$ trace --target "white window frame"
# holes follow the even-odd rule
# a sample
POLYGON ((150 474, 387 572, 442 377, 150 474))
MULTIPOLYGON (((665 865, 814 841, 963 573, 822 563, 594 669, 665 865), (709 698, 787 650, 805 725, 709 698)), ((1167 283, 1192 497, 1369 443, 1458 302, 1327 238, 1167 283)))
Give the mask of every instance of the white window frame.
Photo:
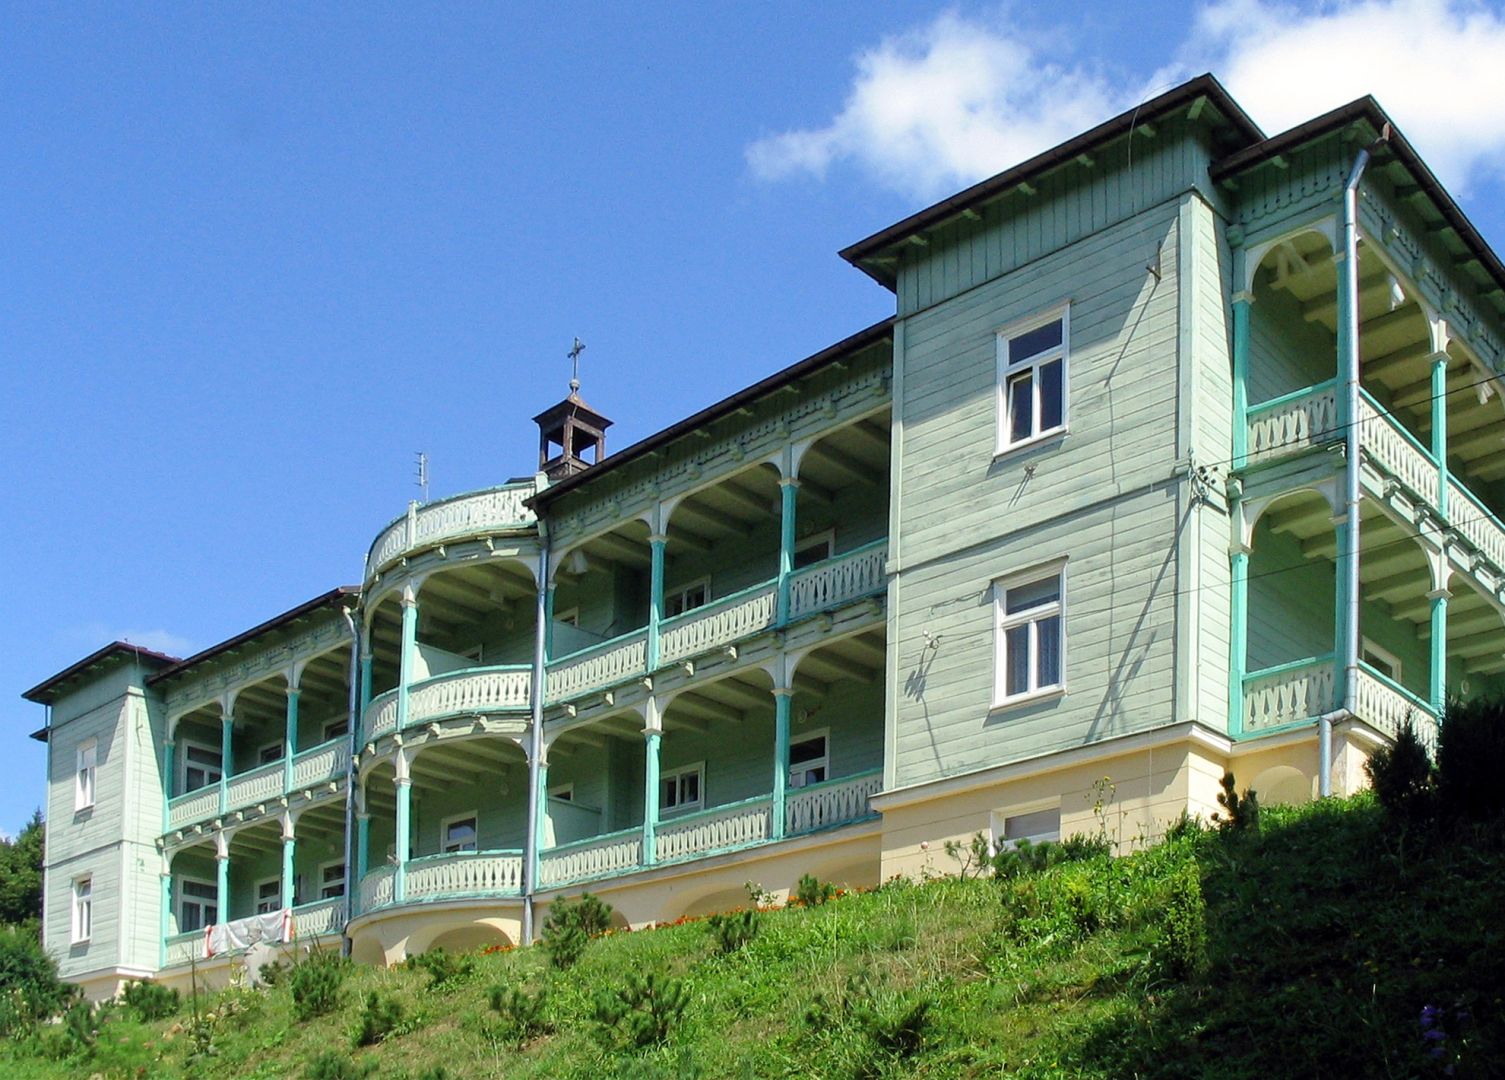
POLYGON ((664 618, 669 619, 684 615, 701 607, 706 606, 711 602, 710 576, 706 575, 688 582, 672 590, 666 591, 664 599, 664 618), (700 603, 692 606, 686 606, 687 594, 700 589, 704 598, 700 603), (673 609, 677 602, 678 610, 673 609))
POLYGON ((659 781, 659 807, 660 817, 666 814, 675 815, 699 811, 705 807, 705 761, 695 763, 660 772, 659 781), (664 807, 663 792, 664 784, 675 782, 676 798, 680 798, 681 784, 682 777, 694 774, 697 778, 697 799, 693 802, 680 800, 670 807, 664 807))
POLYGON ((1046 842, 1059 842, 1061 835, 1060 813, 1061 799, 1056 798, 1033 801, 1009 806, 991 812, 990 833, 991 848, 994 854, 1004 850, 1013 850, 1021 840, 1029 840, 1031 844, 1046 842), (1055 810, 1057 814, 1057 827, 1053 834, 1048 832, 1006 839, 1007 825, 1010 820, 1047 810, 1055 810))
POLYGON ((832 528, 810 535, 796 542, 793 551, 792 569, 802 569, 799 559, 800 554, 819 546, 824 546, 825 554, 820 558, 804 565, 808 566, 833 557, 835 553, 835 530, 832 528))
POLYGON ((548 794, 550 798, 558 799, 563 801, 574 802, 574 782, 552 786, 548 790, 548 794))
POLYGON ((994 682, 992 707, 996 709, 1064 694, 1067 686, 1066 666, 1068 654, 1067 615, 1067 561, 1063 558, 993 580, 994 660, 994 682), (1030 642, 1029 689, 1011 695, 1007 693, 1007 631, 1020 625, 1031 625, 1030 642), (1038 659, 1037 638, 1033 625, 1044 617, 1059 617, 1059 682, 1037 686, 1038 659), (1052 577, 1058 580, 1059 596, 1055 604, 1032 608, 1011 616, 1006 613, 1007 590, 1045 581, 1052 577))
POLYGON ((75 795, 75 813, 94 808, 95 803, 97 782, 97 760, 98 746, 97 739, 91 738, 79 744, 76 750, 75 795))
POLYGON ((282 761, 285 750, 285 744, 281 741, 259 744, 257 751, 257 767, 259 768, 266 765, 282 761), (275 751, 275 756, 268 757, 268 751, 275 751))
POLYGON ((830 759, 831 743, 828 728, 820 728, 790 738, 787 782, 789 790, 795 790, 809 786, 813 783, 824 783, 832 779, 830 772, 830 759), (818 738, 824 740, 824 752, 821 757, 794 765, 792 761, 792 750, 798 744, 812 741, 818 738), (796 776, 796 767, 803 775, 816 768, 824 768, 825 775, 823 780, 809 782, 804 775, 796 776))
POLYGON ((343 897, 348 886, 348 879, 344 859, 338 859, 320 864, 319 868, 318 891, 318 899, 322 900, 343 897), (330 894, 331 883, 326 871, 336 867, 340 869, 337 892, 330 894))
POLYGON ((441 819, 439 834, 439 849, 441 854, 451 854, 476 853, 480 851, 479 842, 480 836, 478 811, 473 809, 441 819), (467 821, 471 822, 475 837, 474 845, 468 849, 461 847, 452 850, 449 846, 448 835, 450 826, 467 821))
POLYGON ((1063 434, 1069 430, 1069 355, 1070 351, 1069 300, 1052 308, 1009 324, 996 331, 996 442, 995 457, 1063 434), (1032 432, 1016 440, 1011 438, 1012 427, 1008 386, 1011 379, 1028 370, 1031 374, 1032 396, 1032 432), (1041 408, 1039 368, 1058 360, 1061 364, 1061 422, 1047 430, 1039 428, 1041 408), (1061 345, 1014 361, 1009 354, 1009 340, 1057 321, 1061 323, 1061 345))
POLYGON ((70 943, 75 945, 88 943, 92 937, 92 873, 73 878, 71 892, 71 936, 70 943))
POLYGON ((217 884, 211 881, 179 875, 175 879, 174 897, 175 901, 175 915, 179 932, 191 932, 184 929, 184 903, 193 905, 200 910, 200 926, 193 928, 193 932, 201 931, 207 926, 213 925, 219 920, 217 884), (215 893, 215 898, 188 895, 184 886, 190 883, 201 886, 215 893), (212 908, 215 918, 211 920, 206 917, 212 908))
MULTIPOLYGON (((1380 645, 1371 638, 1363 637, 1361 641, 1361 654, 1371 654, 1392 669, 1390 673, 1384 672, 1372 663, 1369 665, 1394 682, 1400 683, 1402 676, 1402 661, 1396 654, 1380 645)), ((1366 657, 1365 662, 1369 663, 1366 657)))
POLYGON ((282 911, 282 884, 280 876, 256 881, 253 886, 254 911, 259 915, 282 911), (273 886, 274 892, 270 907, 263 908, 264 904, 269 902, 262 897, 262 889, 268 885, 273 886))
MULTIPOLYGON (((220 759, 219 770, 221 780, 225 775, 222 748, 185 739, 182 743, 183 749, 178 761, 178 789, 180 793, 186 793, 190 790, 187 786, 187 773, 189 769, 189 748, 195 748, 214 755, 220 759)), ((200 787, 191 790, 198 791, 219 784, 219 779, 206 782, 200 787)), ((199 765, 198 767, 207 768, 206 766, 199 765)))

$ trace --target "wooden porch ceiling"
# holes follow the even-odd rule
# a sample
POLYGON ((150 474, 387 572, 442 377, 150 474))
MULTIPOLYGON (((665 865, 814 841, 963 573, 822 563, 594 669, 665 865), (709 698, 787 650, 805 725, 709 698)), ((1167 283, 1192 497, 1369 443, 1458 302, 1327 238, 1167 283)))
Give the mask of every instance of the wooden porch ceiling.
MULTIPOLYGON (((536 592, 531 573, 521 564, 511 560, 499 560, 494 562, 470 563, 434 573, 425 580, 418 597, 420 612, 420 639, 440 645, 501 611, 515 613, 531 623, 536 592)), ((378 664, 397 667, 401 641, 401 613, 396 603, 383 603, 372 621, 371 639, 373 657, 378 664)))

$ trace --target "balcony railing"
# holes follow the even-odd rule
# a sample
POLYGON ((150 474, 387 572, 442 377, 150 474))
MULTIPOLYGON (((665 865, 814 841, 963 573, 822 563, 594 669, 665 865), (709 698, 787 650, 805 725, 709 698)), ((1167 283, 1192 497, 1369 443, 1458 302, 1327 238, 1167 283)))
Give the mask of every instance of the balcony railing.
POLYGON ((535 493, 532 480, 497 488, 454 496, 421 506, 416 506, 383 530, 371 547, 367 562, 367 580, 408 552, 418 548, 477 535, 530 528, 536 523, 535 515, 523 502, 535 493))
MULTIPOLYGON (((334 897, 296 906, 291 911, 291 942, 307 942, 316 938, 337 934, 342 930, 343 897, 334 897)), ((169 935, 165 940, 165 966, 169 967, 205 959, 207 929, 169 935)), ((230 926, 236 928, 250 925, 262 917, 254 916, 231 921, 230 926)))
POLYGON ((752 635, 773 626, 777 615, 777 583, 766 583, 714 601, 662 623, 660 639, 660 661, 666 664, 700 654, 752 635))
POLYGON ((1505 525, 1466 488, 1449 477, 1449 516, 1459 534, 1494 564, 1497 570, 1505 573, 1505 525))
POLYGON ((169 801, 168 820, 168 828, 177 828, 197 822, 216 815, 220 808, 220 790, 218 784, 197 789, 175 797, 169 801))
POLYGON ((886 538, 812 565, 793 574, 790 583, 790 618, 797 618, 884 591, 887 584, 886 568, 888 547, 886 538))
POLYGON ((227 810, 237 809, 280 797, 284 792, 284 767, 282 761, 278 760, 230 777, 227 783, 227 810))
POLYGON ((414 902, 474 896, 519 895, 522 887, 522 854, 518 851, 494 851, 441 854, 410 860, 406 870, 406 900, 414 902))
MULTIPOLYGON (((339 737, 294 755, 291 789, 285 784, 286 770, 281 759, 227 778, 224 811, 239 810, 272 800, 294 791, 342 779, 345 773, 345 738, 339 737)), ((175 829, 214 817, 221 812, 220 785, 214 784, 172 798, 169 802, 168 827, 175 829)))
POLYGON ((493 712, 526 710, 529 706, 531 671, 527 666, 499 666, 486 668, 469 669, 441 675, 413 684, 410 688, 408 720, 411 725, 451 716, 493 712))
POLYGON ((396 866, 384 865, 369 871, 360 882, 358 896, 358 909, 362 914, 388 905, 393 902, 395 890, 396 866))
POLYGON ((1247 417, 1247 464, 1258 464, 1329 442, 1342 436, 1338 429, 1336 405, 1336 381, 1330 381, 1249 407, 1247 417))
POLYGON ((1355 696, 1355 711, 1361 720, 1393 739, 1409 720, 1419 739, 1430 752, 1435 753, 1437 736, 1437 719, 1430 706, 1423 700, 1361 661, 1355 696))
POLYGON ((294 789, 300 789, 342 778, 345 772, 345 762, 348 757, 346 737, 340 736, 298 754, 293 759, 292 781, 294 789))
POLYGON ((164 965, 169 967, 180 964, 188 964, 193 960, 203 958, 204 931, 200 930, 170 935, 165 942, 165 950, 164 965))
POLYGON ((1334 709, 1335 673, 1335 657, 1327 656, 1296 661, 1249 674, 1244 678, 1243 709, 1243 731, 1247 734, 1262 732, 1311 719, 1334 709))
POLYGON ((1366 455, 1385 472, 1396 479, 1428 506, 1438 506, 1440 477, 1436 460, 1400 423, 1366 392, 1362 392, 1360 399, 1361 442, 1366 455))
POLYGON ((872 815, 868 799, 882 789, 882 770, 878 769, 852 777, 807 786, 787 793, 785 805, 786 834, 795 835, 849 823, 872 815))
POLYGON ((363 718, 361 744, 366 744, 397 729, 398 695, 398 688, 393 688, 376 696, 367 704, 363 718))
POLYGON ((550 663, 546 685, 548 701, 564 700, 593 690, 608 687, 645 671, 647 631, 637 631, 585 649, 550 663))
POLYGON ((539 859, 539 885, 544 888, 608 876, 636 869, 642 862, 643 829, 634 828, 562 845, 542 852, 539 859))
POLYGON ((768 795, 751 799, 664 821, 657 827, 655 847, 658 861, 691 858, 748 846, 766 841, 771 833, 771 800, 768 795))

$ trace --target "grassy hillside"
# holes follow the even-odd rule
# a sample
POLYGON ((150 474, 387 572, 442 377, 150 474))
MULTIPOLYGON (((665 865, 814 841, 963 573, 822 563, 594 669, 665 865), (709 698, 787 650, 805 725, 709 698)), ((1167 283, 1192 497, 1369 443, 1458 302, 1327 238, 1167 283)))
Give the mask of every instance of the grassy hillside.
POLYGON ((902 883, 809 908, 764 913, 752 941, 724 955, 704 921, 596 939, 569 971, 552 971, 543 948, 469 957, 471 970, 434 989, 426 971, 350 969, 333 1014, 299 1022, 287 987, 229 992, 203 1001, 208 1052, 197 1056, 187 1005, 173 1018, 144 1025, 117 1012, 101 1023, 93 1048, 84 1049, 59 1026, 0 1048, 0 1072, 9 1077, 118 1076, 468 1078, 472 1077, 1079 1076, 1094 1077, 1505 1076, 1505 952, 1499 908, 1505 900, 1505 844, 1499 830, 1393 829, 1369 797, 1266 813, 1256 834, 1190 831, 1132 858, 1088 858, 1013 877, 902 883), (625 1028, 598 1022, 595 1000, 644 972, 683 980, 683 1009, 660 1044, 632 1050, 625 1028), (514 1048, 503 1016, 487 1004, 490 988, 549 989, 538 1018, 547 1028, 514 1048), (372 991, 402 1010, 392 1034, 378 1045, 353 1050, 352 1036, 372 991))

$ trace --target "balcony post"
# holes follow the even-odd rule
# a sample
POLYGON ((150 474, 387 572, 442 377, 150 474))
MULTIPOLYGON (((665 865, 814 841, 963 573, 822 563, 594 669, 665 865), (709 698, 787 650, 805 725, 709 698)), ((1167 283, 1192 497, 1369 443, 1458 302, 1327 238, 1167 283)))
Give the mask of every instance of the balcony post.
POLYGON ((1430 643, 1429 702, 1434 712, 1440 717, 1446 698, 1446 656, 1449 590, 1445 586, 1433 590, 1427 594, 1431 602, 1430 615, 1430 643))
POLYGON ((546 660, 554 656, 554 619, 556 584, 550 579, 544 592, 544 651, 546 660))
POLYGON ((648 629, 646 646, 647 670, 650 674, 658 669, 660 652, 660 627, 664 606, 664 578, 667 535, 656 533, 649 537, 651 556, 651 580, 648 629))
POLYGON ((797 478, 785 474, 779 481, 781 500, 780 525, 781 529, 780 542, 777 608, 777 623, 782 626, 788 622, 790 615, 791 587, 791 575, 793 571, 796 528, 797 495, 799 482, 797 478))
POLYGON ((1347 701, 1349 668, 1347 643, 1348 623, 1351 614, 1348 595, 1349 577, 1343 570, 1347 560, 1349 527, 1347 515, 1337 515, 1334 519, 1338 571, 1335 582, 1335 622, 1334 637, 1335 673, 1334 690, 1335 702, 1340 706, 1347 701))
POLYGON ((360 714, 359 719, 363 722, 365 712, 372 698, 373 680, 373 656, 370 650, 369 641, 363 640, 360 655, 360 714))
POLYGON ((662 731, 658 697, 651 694, 647 700, 644 731, 645 741, 645 777, 642 858, 643 865, 650 866, 656 864, 656 830, 659 814, 660 790, 660 755, 662 731))
POLYGON ((171 929, 172 893, 171 882, 172 878, 170 864, 167 856, 164 851, 159 872, 160 880, 160 914, 159 919, 160 927, 159 968, 165 967, 167 962, 166 949, 166 942, 171 929))
MULTIPOLYGON (((1241 468, 1246 464, 1248 431, 1248 391, 1247 382, 1251 332, 1250 328, 1251 310, 1254 298, 1250 290, 1241 290, 1232 297, 1232 346, 1233 442, 1233 468, 1241 468)), ((1245 254, 1240 250, 1234 257, 1242 265, 1245 254)))
POLYGON ((410 852, 411 784, 409 751, 405 748, 399 750, 395 758, 395 776, 394 781, 396 792, 395 848, 396 866, 393 897, 395 903, 405 902, 406 886, 406 865, 410 852))
POLYGON ((775 732, 774 769, 771 808, 771 839, 778 840, 784 838, 786 825, 786 803, 790 730, 790 717, 793 691, 792 687, 780 686, 773 689, 775 701, 775 732))
POLYGON ((232 737, 233 713, 227 705, 222 714, 221 763, 221 774, 219 788, 219 811, 222 815, 228 811, 228 787, 233 765, 233 741, 232 737))
POLYGON ((356 816, 357 826, 356 849, 356 871, 354 882, 347 885, 347 889, 353 889, 350 895, 358 901, 359 895, 359 887, 368 872, 369 851, 370 813, 363 807, 356 816))
POLYGON ((1448 445, 1447 432, 1447 403, 1446 370, 1448 357, 1445 352, 1438 352, 1432 357, 1431 374, 1431 393, 1432 453, 1436 460, 1439 473, 1438 510, 1445 523, 1449 515, 1449 472, 1447 462, 1448 445))
POLYGON ((229 922, 229 905, 230 901, 229 880, 229 837, 224 831, 220 830, 215 833, 216 855, 216 918, 219 923, 229 922))
POLYGON ((282 814, 282 863, 281 886, 281 907, 288 910, 294 906, 295 868, 295 837, 293 816, 289 811, 282 814))
POLYGON ((541 851, 547 841, 549 828, 548 787, 548 769, 547 746, 541 744, 537 764, 537 787, 538 795, 535 818, 532 824, 534 840, 531 846, 531 862, 529 867, 530 881, 535 882, 535 891, 541 862, 541 851))
POLYGON ((405 730, 408 722, 410 685, 413 681, 413 670, 416 651, 416 637, 419 612, 414 583, 410 582, 404 586, 401 602, 402 615, 400 663, 397 702, 396 729, 399 733, 405 730))
MULTIPOLYGON (((1244 700, 1243 685, 1247 669, 1248 596, 1248 571, 1250 548, 1241 541, 1232 546, 1231 554, 1230 598, 1231 604, 1229 688, 1229 733, 1236 737, 1243 733, 1244 700)), ((1235 521, 1241 521, 1242 509, 1234 508, 1233 515, 1235 521)))
MULTIPOLYGON (((176 789, 175 762, 175 741, 171 734, 163 742, 162 779, 164 791, 167 799, 172 799, 177 793, 176 789)), ((164 806, 164 833, 166 830, 166 817, 167 811, 164 806)))
POLYGON ((301 692, 296 677, 289 671, 289 684, 286 689, 287 702, 286 709, 284 763, 284 792, 291 792, 293 788, 293 762, 298 740, 299 702, 301 692))

